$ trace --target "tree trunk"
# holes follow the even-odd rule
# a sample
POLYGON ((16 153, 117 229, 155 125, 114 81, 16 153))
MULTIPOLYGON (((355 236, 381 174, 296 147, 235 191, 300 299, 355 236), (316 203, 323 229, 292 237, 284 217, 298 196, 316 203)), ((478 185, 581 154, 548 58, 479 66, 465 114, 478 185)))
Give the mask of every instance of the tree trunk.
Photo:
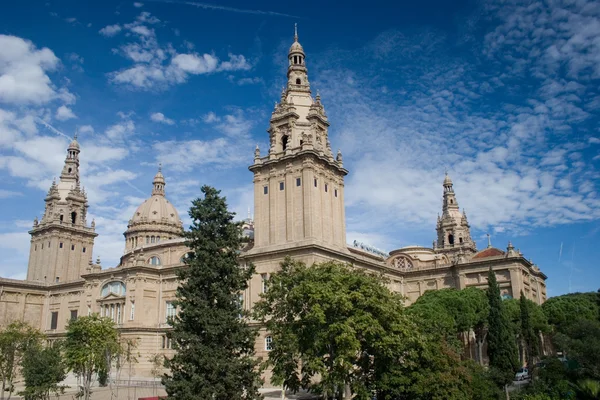
POLYGON ((0 400, 4 400, 5 396, 5 388, 6 384, 5 380, 3 380, 2 385, 2 392, 0 394, 0 400))
POLYGON ((345 384, 344 387, 344 400, 351 400, 352 398, 352 392, 349 384, 345 384))
POLYGON ((510 400, 509 392, 508 390, 508 386, 509 385, 505 384, 505 388, 506 400, 510 400))

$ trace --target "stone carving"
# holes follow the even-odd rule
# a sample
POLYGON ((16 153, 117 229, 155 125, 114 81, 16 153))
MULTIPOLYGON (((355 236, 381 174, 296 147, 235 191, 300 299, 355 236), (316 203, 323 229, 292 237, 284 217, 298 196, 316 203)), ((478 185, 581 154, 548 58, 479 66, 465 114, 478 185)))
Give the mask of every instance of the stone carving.
POLYGON ((404 271, 413 269, 413 265, 411 261, 408 258, 404 257, 398 257, 400 258, 396 258, 393 262, 394 267, 404 271))

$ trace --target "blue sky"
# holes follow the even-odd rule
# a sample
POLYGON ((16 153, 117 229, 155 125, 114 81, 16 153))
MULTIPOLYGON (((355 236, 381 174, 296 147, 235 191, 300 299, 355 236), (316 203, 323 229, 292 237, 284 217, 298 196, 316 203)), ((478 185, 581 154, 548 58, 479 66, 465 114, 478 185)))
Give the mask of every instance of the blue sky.
POLYGON ((103 1, 23 1, 4 3, 0 15, 0 240, 0 277, 25 277, 32 220, 43 213, 43 199, 54 176, 59 176, 69 138, 78 133, 82 147, 82 182, 89 194, 90 218, 95 218, 99 235, 94 251, 104 266, 115 266, 124 248, 123 231, 138 205, 151 193, 151 180, 160 161, 167 181, 167 194, 186 222, 187 208, 203 183, 222 189, 234 210, 244 218, 252 204, 252 176, 248 169, 256 143, 265 151, 269 116, 285 82, 286 56, 293 37, 293 24, 298 23, 313 92, 319 91, 329 117, 332 148, 341 150, 350 173, 346 180, 347 241, 357 239, 386 250, 414 244, 429 246, 435 237, 436 214, 441 211, 442 181, 446 169, 452 177, 460 206, 465 208, 480 249, 486 246, 489 231, 494 246, 505 248, 509 240, 548 275, 549 295, 597 289, 600 285, 599 259, 600 221, 599 179, 600 153, 600 3, 589 0, 540 2, 515 0, 459 1, 346 2, 341 6, 320 2, 285 2, 103 1))

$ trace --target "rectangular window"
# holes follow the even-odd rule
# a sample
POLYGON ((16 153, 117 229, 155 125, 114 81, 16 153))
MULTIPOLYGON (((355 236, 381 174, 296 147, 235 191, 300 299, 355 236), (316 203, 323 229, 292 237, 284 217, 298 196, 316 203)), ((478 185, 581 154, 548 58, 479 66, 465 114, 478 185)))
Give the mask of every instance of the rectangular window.
POLYGON ((117 304, 116 307, 116 312, 117 314, 116 319, 116 323, 119 324, 122 322, 121 317, 121 304, 117 304))
POLYGON ((63 249, 61 248, 63 248, 63 244, 61 241, 59 244, 59 248, 63 249))
POLYGON ((130 315, 130 320, 134 320, 135 312, 135 304, 132 300, 131 304, 130 315))
POLYGON ((338 192, 336 188, 334 191, 334 196, 337 197, 338 196, 338 192))
POLYGON ((71 247, 72 251, 75 250, 75 245, 72 245, 71 247))
POLYGON ((58 277, 56 277, 55 280, 56 283, 58 283, 60 278, 58 277))
POLYGON ((272 337, 270 336, 266 336, 265 339, 265 350, 267 351, 271 351, 273 348, 272 337))
POLYGON ((296 186, 301 186, 301 178, 296 178, 296 186))
POLYGON ((49 240, 48 244, 48 248, 50 248, 51 243, 49 240))
POLYGON ((314 187, 317 187, 318 185, 317 179, 315 177, 314 182, 314 187))
POLYGON ((111 320, 113 320, 114 322, 115 314, 115 309, 114 304, 111 304, 110 307, 110 316, 111 320))
POLYGON ((82 252, 85 253, 86 253, 86 247, 83 247, 82 252))
POLYGON ((78 310, 70 310, 70 320, 76 320, 78 316, 78 310))
POLYGON ((266 293, 268 288, 268 274, 264 273, 262 274, 261 275, 261 291, 262 293, 266 293))
POLYGON ((325 184, 324 189, 325 187, 325 192, 328 192, 328 184, 325 184))
POLYGON ((52 312, 51 315, 51 320, 50 329, 53 330, 57 329, 58 317, 58 312, 52 312))
POLYGON ((87 308, 87 315, 90 316, 91 316, 91 306, 88 305, 87 308))
POLYGON ((162 336, 162 348, 165 349, 171 349, 171 339, 169 338, 165 335, 166 336, 162 336))
POLYGON ((176 309, 172 302, 171 301, 167 301, 166 304, 166 322, 168 323, 169 318, 171 318, 175 317, 176 313, 176 309))
POLYGON ((279 185, 280 190, 284 190, 284 182, 280 182, 279 185))
POLYGON ((41 249, 44 249, 44 246, 42 242, 41 247, 41 249))
POLYGON ((263 192, 265 195, 268 194, 268 186, 264 186, 263 188, 263 192))
POLYGON ((34 251, 37 251, 37 243, 34 248, 34 251))

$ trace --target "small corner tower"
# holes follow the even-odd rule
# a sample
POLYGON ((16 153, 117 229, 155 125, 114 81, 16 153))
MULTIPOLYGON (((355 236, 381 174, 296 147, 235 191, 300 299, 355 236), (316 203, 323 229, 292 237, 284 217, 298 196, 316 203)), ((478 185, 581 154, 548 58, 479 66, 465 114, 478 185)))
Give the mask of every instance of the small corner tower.
POLYGON ((459 207, 453 188, 453 184, 447 172, 443 184, 443 206, 441 219, 438 215, 437 226, 437 238, 436 251, 446 253, 452 253, 462 251, 467 254, 473 254, 477 251, 476 246, 470 235, 470 226, 468 223, 466 214, 463 209, 461 214, 459 207))
POLYGON ((286 244, 302 245, 315 244, 347 252, 345 225, 344 196, 344 177, 349 172, 343 168, 341 152, 334 158, 328 136, 329 123, 319 93, 314 99, 311 94, 304 50, 299 42, 296 28, 293 45, 289 48, 288 59, 287 84, 271 116, 269 130, 270 146, 266 155, 261 157, 258 146, 254 153, 254 163, 248 168, 254 173, 255 229, 254 249, 285 248, 286 244))
POLYGON ((34 220, 33 229, 29 231, 31 237, 30 254, 28 267, 27 280, 54 283, 59 283, 77 280, 85 273, 92 258, 94 240, 96 236, 94 224, 90 227, 87 223, 86 218, 88 206, 87 197, 84 189, 80 187, 79 162, 80 148, 76 137, 68 147, 65 161, 58 185, 54 180, 45 199, 45 211, 41 221, 34 220))

